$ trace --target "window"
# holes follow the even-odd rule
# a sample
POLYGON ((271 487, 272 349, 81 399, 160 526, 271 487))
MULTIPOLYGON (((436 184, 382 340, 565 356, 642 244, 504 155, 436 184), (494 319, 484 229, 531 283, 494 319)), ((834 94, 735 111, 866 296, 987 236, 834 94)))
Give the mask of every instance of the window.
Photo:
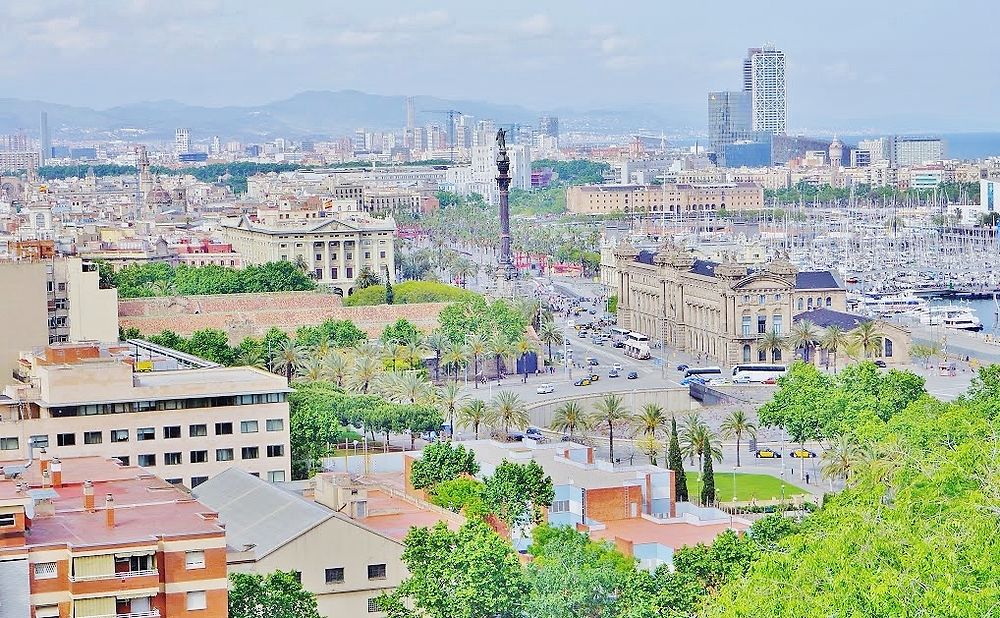
POLYGON ((372 564, 368 566, 368 580, 379 579, 386 579, 386 564, 372 564))
POLYGON ((376 613, 380 611, 379 602, 377 597, 373 597, 368 599, 367 610, 368 608, 368 613, 376 613))
POLYGON ((744 315, 742 318, 742 332, 741 330, 743 336, 750 336, 752 333, 752 318, 748 315, 744 315))
POLYGON ((891 339, 885 338, 883 339, 884 345, 884 356, 888 358, 893 356, 893 344, 891 339))
MULTIPOLYGON (((353 268, 351 267, 346 267, 346 278, 349 279, 353 279, 353 268)), ((350 254, 348 254, 348 259, 350 259, 350 254)))
POLYGON ((182 453, 177 452, 164 453, 164 461, 165 465, 178 465, 182 464, 182 453))
POLYGON ((189 455, 190 459, 190 463, 206 463, 208 460, 208 450, 198 450, 196 451, 190 451, 189 455))
POLYGON ((240 425, 241 429, 241 433, 258 433, 258 421, 254 420, 249 421, 241 421, 240 425))
POLYGON ((75 433, 61 433, 57 435, 57 446, 74 446, 76 442, 75 441, 75 433))
POLYGON ((59 607, 56 603, 50 605, 37 605, 35 609, 35 618, 60 618, 59 607))
POLYGON ((47 448, 49 445, 49 440, 48 435, 32 435, 29 439, 29 444, 32 445, 36 448, 47 448))
POLYGON ((803 298, 799 298, 797 302, 797 309, 801 312, 804 308, 804 300, 803 298))
POLYGON ((17 450, 19 447, 19 441, 17 437, 7 437, 5 438, 0 438, 0 450, 17 450))
POLYGON ((189 437, 200 437, 207 436, 207 424, 196 424, 189 426, 189 437))
POLYGON ((241 458, 245 460, 248 459, 255 459, 259 458, 259 447, 243 447, 241 450, 241 458))
POLYGON ((222 449, 216 449, 216 461, 232 461, 234 457, 233 448, 224 448, 222 449))
POLYGON ((205 555, 204 551, 187 551, 185 554, 185 569, 198 569, 205 568, 205 555))
POLYGON ((207 599, 205 591, 189 591, 186 596, 186 609, 189 611, 207 609, 207 599))
POLYGON ((832 297, 827 296, 825 300, 825 306, 829 308, 830 307, 832 306, 832 297))
POLYGON ((0 527, 6 527, 15 525, 15 515, 12 513, 4 513, 0 515, 0 527))
POLYGON ((757 330, 758 334, 762 334, 766 333, 766 315, 759 315, 757 319, 757 330))
POLYGON ((772 324, 773 332, 778 335, 782 334, 783 319, 780 314, 774 314, 772 317, 772 324))
POLYGON ((282 470, 277 470, 273 471, 268 471, 268 481, 274 483, 281 482, 285 482, 285 472, 282 470))
POLYGON ((569 512, 569 500, 557 500, 552 503, 551 513, 569 512))
POLYGON ((780 302, 782 299, 782 295, 780 294, 775 294, 774 297, 774 301, 776 302, 780 302))
POLYGON ((743 346, 743 362, 748 363, 751 361, 751 346, 747 344, 743 346))
POLYGON ((766 295, 760 294, 758 300, 758 305, 762 305, 766 304, 766 295))
POLYGON ((335 568, 329 568, 325 569, 325 580, 327 584, 342 583, 344 582, 344 567, 337 567, 335 568))
POLYGON ((84 433, 84 444, 101 444, 103 439, 103 433, 100 431, 88 431, 84 433))
POLYGON ((765 349, 762 348, 758 350, 758 361, 761 362, 766 362, 767 360, 767 354, 765 349))
POLYGON ((277 418, 279 419, 266 419, 266 431, 270 432, 275 431, 283 431, 283 419, 277 418))
POLYGON ((156 454, 141 454, 137 456, 137 465, 141 467, 152 467, 156 466, 156 454))
POLYGON ((163 429, 163 435, 164 439, 173 439, 181 437, 181 426, 165 426, 163 429))
POLYGON ((772 351, 772 358, 774 362, 778 362, 782 360, 782 353, 781 349, 775 347, 772 351))
POLYGON ((34 577, 36 579, 53 579, 57 577, 57 566, 55 562, 46 562, 44 563, 36 563, 33 565, 34 577))
POLYGON ((165 482, 175 485, 181 485, 183 480, 182 478, 164 478, 165 482))
POLYGON ((215 435, 229 435, 233 433, 233 422, 222 422, 215 424, 215 435))
POLYGON ((191 482, 190 486, 192 489, 207 481, 209 477, 205 476, 198 476, 194 477, 191 477, 191 482))
POLYGON ((137 441, 151 440, 155 440, 155 429, 151 427, 146 427, 142 428, 138 428, 136 431, 137 441))
POLYGON ((130 464, 130 456, 115 456, 114 459, 116 459, 124 466, 129 466, 130 464))
POLYGON ((111 443, 125 442, 129 442, 129 431, 126 429, 111 430, 111 443))
POLYGON ((284 456, 284 445, 267 445, 267 457, 280 457, 284 456))

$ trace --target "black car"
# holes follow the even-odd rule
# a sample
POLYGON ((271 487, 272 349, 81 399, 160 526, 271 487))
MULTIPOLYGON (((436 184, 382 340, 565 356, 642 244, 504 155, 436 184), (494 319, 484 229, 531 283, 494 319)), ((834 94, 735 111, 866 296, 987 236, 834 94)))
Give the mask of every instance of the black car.
POLYGON ((627 375, 627 379, 637 379, 639 374, 635 371, 630 371, 627 375))
POLYGON ((886 368, 887 365, 885 361, 880 359, 875 359, 874 364, 879 368, 886 368))
POLYGON ((689 369, 689 365, 685 364, 678 364, 676 368, 677 371, 685 371, 689 369))
POLYGON ((611 345, 615 348, 622 348, 624 347, 624 343, 620 341, 616 341, 611 345))

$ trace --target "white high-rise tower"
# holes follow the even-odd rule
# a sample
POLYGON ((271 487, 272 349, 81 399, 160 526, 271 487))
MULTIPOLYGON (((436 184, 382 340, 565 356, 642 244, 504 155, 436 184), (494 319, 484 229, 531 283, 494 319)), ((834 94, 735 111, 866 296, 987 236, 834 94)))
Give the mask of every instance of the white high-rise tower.
POLYGON ((188 153, 190 152, 190 130, 187 128, 178 128, 175 132, 175 153, 178 155, 188 153))
POLYGON ((756 132, 765 132, 773 134, 786 134, 786 99, 785 54, 771 46, 760 48, 750 48, 744 63, 744 90, 750 92, 751 108, 752 130, 756 132))

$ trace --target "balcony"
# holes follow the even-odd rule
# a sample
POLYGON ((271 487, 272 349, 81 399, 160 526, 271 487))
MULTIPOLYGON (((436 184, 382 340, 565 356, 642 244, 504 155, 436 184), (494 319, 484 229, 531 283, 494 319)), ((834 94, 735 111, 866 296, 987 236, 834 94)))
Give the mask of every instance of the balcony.
POLYGON ((158 576, 158 569, 147 569, 145 570, 130 571, 117 573, 108 573, 82 576, 76 575, 70 577, 70 582, 83 582, 104 580, 117 579, 126 579, 150 576, 158 576))
POLYGON ((160 613, 158 609, 152 609, 152 610, 140 612, 124 613, 102 615, 89 617, 92 618, 160 618, 160 613))

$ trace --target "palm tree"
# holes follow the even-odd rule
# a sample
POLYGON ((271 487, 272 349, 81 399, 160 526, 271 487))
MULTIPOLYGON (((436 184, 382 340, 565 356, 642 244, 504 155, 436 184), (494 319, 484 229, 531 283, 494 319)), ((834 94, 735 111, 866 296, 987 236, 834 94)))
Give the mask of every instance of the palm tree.
POLYGON ((589 422, 594 426, 601 424, 607 425, 609 433, 609 458, 614 464, 614 430, 615 426, 623 424, 629 420, 630 414, 624 405, 621 397, 614 394, 609 394, 602 398, 602 400, 596 404, 594 413, 590 417, 589 422))
POLYGON ((438 400, 441 406, 447 413, 452 434, 454 435, 455 412, 457 408, 461 406, 464 401, 468 399, 467 395, 461 393, 461 387, 456 383, 447 384, 438 391, 438 400))
POLYGON ((550 428, 556 431, 568 432, 571 439, 577 429, 584 430, 589 429, 589 420, 582 406, 577 401, 568 401, 557 408, 554 412, 553 418, 550 424, 550 428))
POLYGON ((790 331, 788 339, 788 345, 792 350, 803 349, 803 360, 810 363, 811 357, 810 350, 814 348, 819 337, 819 335, 816 325, 811 321, 806 318, 795 323, 790 331))
POLYGON ((331 350, 323 360, 325 367, 325 375, 334 381, 338 387, 342 387, 344 379, 348 372, 348 364, 344 355, 336 350, 331 350))
POLYGON ((838 353, 848 345, 848 337, 846 332, 840 327, 836 325, 831 325, 826 328, 821 341, 821 347, 829 353, 833 354, 834 374, 837 370, 837 365, 838 353))
POLYGON ((479 429, 481 425, 492 421, 492 411, 482 399, 475 399, 458 409, 458 422, 464 426, 473 428, 475 439, 479 438, 479 429))
POLYGON ((548 361, 551 366, 553 357, 552 348, 553 344, 562 344, 564 337, 562 331, 558 328, 553 320, 548 320, 541 324, 540 328, 537 334, 542 343, 547 344, 548 350, 548 361))
POLYGON ((353 391, 367 394, 372 381, 376 379, 383 371, 381 363, 378 359, 370 356, 359 355, 355 359, 351 372, 349 381, 349 385, 353 391))
POLYGON ((452 344, 446 348, 442 357, 442 361, 446 367, 446 376, 452 367, 456 373, 454 379, 457 383, 461 367, 467 364, 468 358, 465 347, 459 344, 452 344))
POLYGON ((851 336, 854 342, 858 345, 866 360, 869 356, 878 354, 882 347, 882 343, 884 336, 878 329, 877 324, 872 320, 860 324, 852 331, 851 336))
POLYGON ((470 356, 472 357, 474 366, 475 388, 479 388, 479 364, 480 358, 488 351, 488 345, 486 340, 479 334, 473 333, 466 337, 466 346, 470 356))
POLYGON ((264 350, 258 346, 249 346, 241 349, 236 359, 237 365, 259 368, 265 368, 264 350))
POLYGON ((426 379, 416 372, 411 371, 389 374, 389 378, 383 385, 387 399, 395 403, 410 404, 426 404, 433 400, 435 395, 433 387, 426 379))
POLYGON ((324 376, 324 365, 321 359, 314 356, 310 356, 300 363, 297 369, 297 375, 300 377, 310 381, 320 381, 324 376))
POLYGON ((763 334, 757 342, 758 350, 763 350, 765 354, 770 353, 772 362, 776 362, 780 360, 782 350, 787 349, 788 343, 786 339, 775 331, 770 331, 763 334))
POLYGON ((435 353, 435 381, 440 381, 440 376, 441 358, 444 350, 448 347, 450 341, 444 333, 439 330, 434 330, 426 339, 427 348, 435 353))
POLYGON ((291 381, 292 377, 295 373, 306 357, 306 351, 289 339, 282 342, 281 346, 275 355, 274 362, 274 368, 278 371, 284 373, 287 380, 291 381))
POLYGON ((849 438, 844 435, 839 435, 828 449, 823 451, 820 458, 822 477, 831 481, 831 490, 834 479, 841 479, 847 481, 853 469, 859 464, 862 457, 862 453, 858 446, 849 438))
POLYGON ((299 254, 294 258, 294 263, 295 267, 301 271, 302 273, 306 273, 308 270, 308 265, 303 255, 299 254))
POLYGON ((745 434, 752 438, 756 438, 757 426, 751 422, 743 410, 735 410, 726 417, 720 427, 722 435, 728 438, 735 438, 736 442, 736 467, 741 467, 740 452, 741 437, 745 434))
POLYGON ((382 354, 382 346, 380 342, 375 340, 365 340, 355 344, 355 352, 358 357, 363 357, 377 360, 381 358, 382 354))
POLYGON ((535 347, 532 342, 523 336, 514 344, 514 349, 520 358, 526 382, 528 374, 526 359, 527 355, 535 351, 535 347))
POLYGON ((716 435, 696 413, 692 413, 685 418, 681 435, 683 453, 691 458, 692 464, 696 456, 698 458, 699 470, 703 468, 703 458, 707 454, 717 461, 721 461, 723 457, 721 446, 716 435))
POLYGON ((662 407, 654 403, 648 403, 642 407, 642 411, 631 420, 637 431, 645 436, 654 436, 660 432, 668 423, 668 419, 665 415, 662 407))
POLYGON ((489 344, 489 354, 494 357, 496 365, 496 374, 499 381, 501 373, 501 368, 505 363, 513 354, 513 347, 504 336, 496 335, 491 340, 489 344))
POLYGON ((491 405, 492 409, 492 414, 495 419, 501 426, 507 435, 511 426, 518 427, 524 427, 529 423, 529 419, 526 407, 518 395, 510 391, 501 391, 494 398, 491 405))
POLYGON ((422 360, 425 348, 424 343, 421 336, 419 335, 410 341, 406 341, 403 345, 405 357, 407 361, 407 368, 413 370, 415 364, 420 362, 422 360))

